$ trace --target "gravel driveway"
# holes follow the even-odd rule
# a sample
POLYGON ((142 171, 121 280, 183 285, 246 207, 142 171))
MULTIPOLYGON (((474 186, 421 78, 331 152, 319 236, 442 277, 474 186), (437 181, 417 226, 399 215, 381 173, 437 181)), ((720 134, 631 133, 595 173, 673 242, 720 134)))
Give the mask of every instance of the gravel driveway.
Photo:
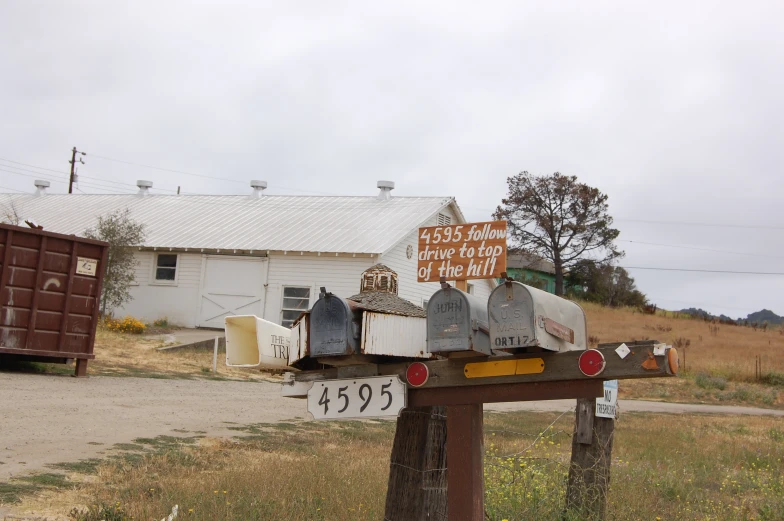
MULTIPOLYGON (((279 383, 160 379, 120 377, 93 377, 82 379, 53 375, 0 373, 0 483, 11 476, 42 469, 48 464, 75 461, 100 455, 102 451, 117 443, 131 442, 134 438, 164 435, 185 436, 198 430, 210 436, 232 436, 238 433, 227 429, 234 424, 267 423, 307 416, 305 401, 281 397, 279 383)), ((677 413, 766 414, 784 417, 784 411, 751 408, 674 404, 654 402, 620 401, 621 410, 677 413)), ((510 411, 514 410, 563 411, 574 406, 574 399, 542 402, 524 402, 487 405, 487 410, 510 411)))

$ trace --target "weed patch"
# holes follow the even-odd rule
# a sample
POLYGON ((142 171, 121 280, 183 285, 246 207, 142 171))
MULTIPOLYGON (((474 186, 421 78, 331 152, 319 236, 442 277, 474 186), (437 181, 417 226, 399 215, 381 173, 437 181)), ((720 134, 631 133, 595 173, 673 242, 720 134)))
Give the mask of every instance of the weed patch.
POLYGON ((695 380, 696 385, 704 389, 715 389, 722 390, 726 389, 727 385, 727 380, 722 377, 711 376, 707 374, 703 373, 697 373, 695 380))

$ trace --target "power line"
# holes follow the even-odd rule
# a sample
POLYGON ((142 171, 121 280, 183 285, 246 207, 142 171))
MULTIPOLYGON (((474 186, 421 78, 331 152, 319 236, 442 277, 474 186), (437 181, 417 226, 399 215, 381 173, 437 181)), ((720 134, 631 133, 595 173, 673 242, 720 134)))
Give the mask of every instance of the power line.
POLYGON ((68 172, 61 171, 37 166, 19 162, 14 161, 2 158, 0 158, 1 161, 3 161, 16 164, 35 168, 43 170, 59 173, 59 174, 68 175, 68 172))
POLYGON ((784 272, 754 272, 740 271, 718 270, 693 269, 675 268, 645 267, 619 266, 625 269, 636 269, 645 270, 666 271, 693 272, 713 273, 734 274, 764 275, 784 275, 784 272))
POLYGON ((778 226, 757 225, 737 224, 710 223, 698 222, 665 221, 654 221, 634 219, 625 219, 621 218, 614 220, 624 222, 635 222, 651 224, 689 226, 717 227, 726 228, 760 229, 784 230, 784 227, 778 226))
MULTIPOLYGON (((198 174, 181 170, 171 169, 154 166, 117 159, 91 154, 90 157, 146 168, 168 172, 175 173, 197 177, 222 181, 228 181, 246 185, 248 181, 242 181, 236 179, 198 174)), ((277 186, 276 188, 305 193, 310 193, 324 195, 329 195, 333 196, 338 194, 313 190, 304 190, 296 188, 277 186)))
POLYGON ((240 181, 235 179, 218 177, 192 173, 184 171, 159 167, 155 166, 138 163, 95 155, 91 155, 91 157, 116 162, 156 170, 193 176, 223 181, 229 181, 243 184, 247 181, 240 181))
POLYGON ((1 189, 13 191, 20 193, 28 194, 30 192, 27 192, 13 188, 2 186, 0 186, 1 189))
POLYGON ((737 252, 711 249, 677 245, 654 243, 639 241, 618 239, 619 242, 625 242, 639 244, 658 246, 693 250, 720 253, 757 257, 776 258, 784 258, 784 257, 760 254, 737 252))
POLYGON ((57 179, 53 177, 48 177, 45 175, 33 175, 7 170, 0 168, 0 171, 6 172, 12 174, 28 177, 36 179, 41 179, 56 182, 67 183, 67 180, 63 179, 57 179))

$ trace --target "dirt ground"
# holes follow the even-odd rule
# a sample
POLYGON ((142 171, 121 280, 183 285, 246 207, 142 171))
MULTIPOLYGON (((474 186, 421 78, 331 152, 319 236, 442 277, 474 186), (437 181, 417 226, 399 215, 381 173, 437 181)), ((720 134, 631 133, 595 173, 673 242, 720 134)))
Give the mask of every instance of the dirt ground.
MULTIPOLYGON (((237 435, 228 427, 307 417, 305 401, 280 397, 280 384, 256 381, 226 381, 166 379, 97 376, 84 379, 48 374, 0 373, 0 482, 14 476, 45 469, 46 465, 96 457, 115 444, 131 442, 134 438, 164 435, 187 436, 195 433, 218 437, 237 435)), ((621 411, 642 411, 684 413, 767 414, 784 417, 784 411, 734 407, 707 406, 635 401, 620 401, 621 411)), ((574 400, 486 405, 487 410, 507 411, 514 410, 563 411, 574 406, 574 400)))

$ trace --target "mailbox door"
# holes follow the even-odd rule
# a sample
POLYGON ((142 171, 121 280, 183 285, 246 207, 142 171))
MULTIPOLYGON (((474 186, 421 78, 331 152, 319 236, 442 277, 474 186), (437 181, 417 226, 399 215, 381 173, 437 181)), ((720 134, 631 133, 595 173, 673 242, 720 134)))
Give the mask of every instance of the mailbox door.
POLYGON ((535 316, 533 298, 525 286, 517 282, 513 282, 509 284, 505 283, 496 287, 491 294, 488 301, 488 307, 490 338, 491 348, 496 349, 511 349, 524 348, 537 345, 537 330, 535 326, 535 316))
POLYGON ((310 353, 311 357, 352 355, 357 352, 359 341, 359 331, 354 314, 346 301, 334 295, 328 294, 319 299, 314 305, 310 317, 310 353))

